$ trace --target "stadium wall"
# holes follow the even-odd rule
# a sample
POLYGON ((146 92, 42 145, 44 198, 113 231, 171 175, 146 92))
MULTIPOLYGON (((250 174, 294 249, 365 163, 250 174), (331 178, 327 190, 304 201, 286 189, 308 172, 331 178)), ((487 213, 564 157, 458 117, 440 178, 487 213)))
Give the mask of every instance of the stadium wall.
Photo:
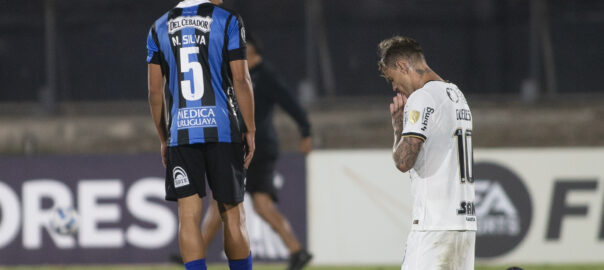
MULTIPOLYGON (((481 149, 475 150, 475 168, 476 208, 478 223, 476 254, 478 263, 490 264, 543 263, 604 263, 604 191, 603 187, 604 169, 600 164, 604 157, 604 148, 595 148, 535 148, 481 149)), ((410 228, 411 205, 409 175, 398 172, 393 165, 390 150, 357 150, 353 151, 315 151, 308 160, 308 183, 309 241, 310 247, 316 254, 315 263, 335 265, 344 264, 401 264, 407 234, 410 228)))

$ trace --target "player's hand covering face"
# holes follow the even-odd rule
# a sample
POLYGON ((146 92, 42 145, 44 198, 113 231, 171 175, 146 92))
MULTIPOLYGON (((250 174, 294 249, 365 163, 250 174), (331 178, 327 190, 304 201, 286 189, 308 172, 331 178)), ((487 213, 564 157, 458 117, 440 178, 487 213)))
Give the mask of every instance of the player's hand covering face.
POLYGON ((403 129, 404 113, 404 108, 408 98, 400 93, 396 93, 398 94, 394 98, 393 96, 393 101, 390 105, 390 111, 392 119, 392 125, 394 130, 396 134, 401 134, 403 129))

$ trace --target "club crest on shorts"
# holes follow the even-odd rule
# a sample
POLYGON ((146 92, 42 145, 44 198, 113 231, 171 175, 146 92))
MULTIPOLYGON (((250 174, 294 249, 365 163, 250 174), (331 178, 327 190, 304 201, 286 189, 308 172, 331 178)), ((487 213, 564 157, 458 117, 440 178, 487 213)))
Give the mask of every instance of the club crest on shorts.
POLYGON ((187 175, 183 168, 182 168, 179 166, 176 167, 174 167, 173 172, 172 171, 173 175, 174 184, 175 188, 181 187, 189 184, 189 180, 187 175))

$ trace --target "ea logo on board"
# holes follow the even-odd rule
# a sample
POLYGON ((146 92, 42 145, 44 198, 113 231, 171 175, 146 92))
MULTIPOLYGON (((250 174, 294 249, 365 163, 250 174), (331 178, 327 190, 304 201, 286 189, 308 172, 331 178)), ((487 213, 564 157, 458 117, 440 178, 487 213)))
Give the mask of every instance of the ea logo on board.
POLYGON ((475 199, 478 224, 476 247, 476 257, 489 258, 500 256, 513 250, 526 236, 532 220, 532 204, 529 192, 521 179, 512 171, 497 164, 485 162, 481 162, 474 165, 476 199, 475 199))
POLYGON ((173 169, 173 179, 175 188, 181 187, 189 184, 188 176, 187 175, 183 168, 182 168, 179 166, 178 166, 173 169))

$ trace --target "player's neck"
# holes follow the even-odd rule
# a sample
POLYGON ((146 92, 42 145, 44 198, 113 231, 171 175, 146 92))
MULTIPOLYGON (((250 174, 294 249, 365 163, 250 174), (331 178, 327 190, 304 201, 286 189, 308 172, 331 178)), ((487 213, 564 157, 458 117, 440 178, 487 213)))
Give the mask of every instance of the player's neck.
POLYGON ((422 88, 427 82, 434 81, 443 81, 443 79, 426 65, 425 66, 419 67, 415 69, 416 76, 417 76, 415 88, 416 90, 422 88))

